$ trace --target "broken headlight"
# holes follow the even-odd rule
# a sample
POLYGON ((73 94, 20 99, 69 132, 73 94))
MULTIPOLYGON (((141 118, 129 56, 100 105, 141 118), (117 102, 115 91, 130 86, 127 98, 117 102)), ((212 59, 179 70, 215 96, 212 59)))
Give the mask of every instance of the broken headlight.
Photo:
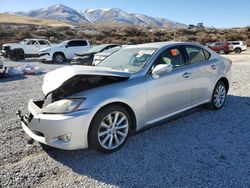
POLYGON ((64 99, 57 101, 50 104, 43 108, 42 112, 46 114, 61 114, 73 112, 78 110, 78 109, 84 100, 85 99, 64 99))

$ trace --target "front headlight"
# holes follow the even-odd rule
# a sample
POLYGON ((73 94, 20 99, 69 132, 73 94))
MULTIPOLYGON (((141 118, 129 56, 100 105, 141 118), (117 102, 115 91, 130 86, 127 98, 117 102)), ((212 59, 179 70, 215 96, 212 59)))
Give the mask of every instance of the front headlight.
POLYGON ((78 110, 78 109, 84 100, 85 99, 63 99, 52 103, 48 105, 42 109, 42 113, 47 114, 61 114, 73 112, 78 110))

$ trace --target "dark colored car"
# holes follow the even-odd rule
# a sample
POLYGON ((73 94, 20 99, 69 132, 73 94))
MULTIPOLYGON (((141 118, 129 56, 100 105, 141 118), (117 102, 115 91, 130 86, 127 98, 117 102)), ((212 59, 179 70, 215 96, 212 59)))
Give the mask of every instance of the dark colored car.
POLYGON ((231 43, 227 42, 216 42, 214 43, 208 43, 207 46, 214 51, 221 54, 227 54, 231 52, 233 52, 233 45, 231 43))
POLYGON ((99 45, 95 46, 87 51, 85 52, 79 53, 75 53, 75 57, 72 59, 71 64, 77 64, 88 65, 92 65, 93 59, 94 59, 94 55, 97 53, 103 52, 109 49, 119 46, 120 45, 114 44, 101 44, 103 45, 99 45))

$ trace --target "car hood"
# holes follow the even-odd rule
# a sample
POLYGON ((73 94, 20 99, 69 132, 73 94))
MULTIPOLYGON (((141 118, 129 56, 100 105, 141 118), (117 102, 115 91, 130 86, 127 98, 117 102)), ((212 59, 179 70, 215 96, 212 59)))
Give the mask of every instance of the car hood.
POLYGON ((74 54, 77 56, 86 56, 98 53, 96 52, 90 52, 86 51, 88 52, 79 52, 74 54))
POLYGON ((6 43, 8 44, 4 44, 3 47, 8 46, 18 45, 22 43, 6 43))
POLYGON ((47 95, 61 86, 68 80, 73 77, 78 75, 87 76, 97 75, 102 76, 108 76, 119 77, 128 78, 133 74, 131 73, 113 69, 109 68, 100 67, 86 66, 76 65, 72 65, 74 66, 66 66, 55 70, 50 72, 45 75, 43 84, 42 89, 43 92, 45 96, 47 95))
POLYGON ((97 56, 106 56, 104 57, 111 55, 111 53, 107 52, 102 52, 94 54, 97 56))

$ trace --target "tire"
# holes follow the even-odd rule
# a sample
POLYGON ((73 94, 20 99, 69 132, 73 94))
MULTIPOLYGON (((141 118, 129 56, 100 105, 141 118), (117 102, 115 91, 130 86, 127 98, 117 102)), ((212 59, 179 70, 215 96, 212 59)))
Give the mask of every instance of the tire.
POLYGON ((209 106, 210 108, 210 109, 214 110, 218 110, 223 107, 224 104, 226 99, 227 93, 227 89, 224 83, 220 81, 219 80, 215 86, 210 102, 209 106))
POLYGON ((241 53, 241 49, 239 48, 237 48, 233 51, 237 54, 240 54, 241 53))
POLYGON ((226 53, 224 49, 220 49, 219 52, 219 54, 225 54, 226 53))
POLYGON ((118 105, 111 105, 111 106, 104 107, 106 108, 100 110, 94 117, 91 123, 89 131, 88 136, 89 147, 97 151, 98 152, 106 154, 112 153, 120 149, 126 142, 128 138, 131 125, 131 118, 127 110, 124 108, 118 105))
POLYGON ((64 63, 66 58, 65 57, 63 53, 55 53, 53 56, 53 61, 52 59, 53 63, 61 64, 64 63))
POLYGON ((11 54, 10 58, 12 59, 10 60, 16 61, 25 60, 25 55, 23 49, 14 49, 11 54))

